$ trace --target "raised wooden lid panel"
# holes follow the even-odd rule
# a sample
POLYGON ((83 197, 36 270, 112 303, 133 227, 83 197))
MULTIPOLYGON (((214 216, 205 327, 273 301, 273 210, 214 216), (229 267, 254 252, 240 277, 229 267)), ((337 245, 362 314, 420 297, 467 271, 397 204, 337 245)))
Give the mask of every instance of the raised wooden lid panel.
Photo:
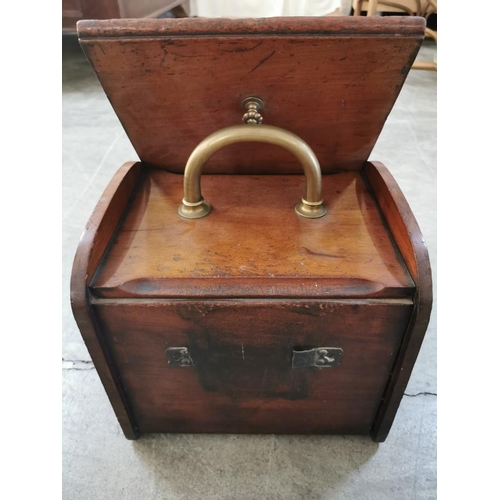
POLYGON ((91 283, 95 296, 107 298, 198 297, 208 298, 261 297, 412 299, 416 288, 361 173, 345 172, 324 177, 324 198, 329 210, 323 218, 306 220, 297 216, 293 208, 303 189, 304 177, 296 175, 250 176, 228 175, 207 175, 203 177, 203 192, 213 209, 207 217, 196 220, 182 219, 176 211, 183 195, 182 176, 151 168, 141 185, 108 252, 108 256, 91 283))
MULTIPOLYGON (((80 42, 124 128, 142 161, 162 169, 182 173, 189 156, 198 143, 211 133, 223 127, 241 123, 242 112, 240 104, 244 97, 255 95, 265 100, 264 123, 285 128, 302 137, 314 150, 325 174, 345 170, 359 170, 367 160, 400 91, 423 38, 425 19, 414 17, 325 17, 321 18, 281 18, 236 20, 222 19, 189 19, 79 21, 78 28, 80 42)), ((293 156, 276 146, 257 144, 238 144, 219 151, 207 164, 206 173, 296 173, 302 170, 293 156)))

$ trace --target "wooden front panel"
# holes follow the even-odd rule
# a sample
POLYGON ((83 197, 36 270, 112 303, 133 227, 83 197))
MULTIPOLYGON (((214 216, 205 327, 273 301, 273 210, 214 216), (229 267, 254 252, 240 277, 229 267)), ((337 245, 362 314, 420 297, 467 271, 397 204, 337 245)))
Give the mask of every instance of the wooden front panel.
MULTIPOLYGON (((189 19, 97 22, 89 21, 78 24, 80 42, 141 160, 157 167, 181 173, 191 152, 202 139, 221 128, 241 123, 241 100, 255 94, 265 100, 264 123, 290 130, 306 141, 316 154, 324 173, 346 170, 360 170, 367 159, 393 106, 422 41, 425 24, 422 18, 327 18, 225 19, 189 19)), ((295 173, 301 171, 296 161, 287 151, 271 145, 238 144, 221 150, 207 163, 206 173, 295 173)))
POLYGON ((315 433, 368 433, 382 398, 413 304, 407 300, 270 301, 244 300, 209 301, 163 301, 94 299, 94 307, 103 327, 103 334, 141 432, 315 433), (293 348, 335 347, 344 349, 341 364, 336 368, 291 368, 293 348), (167 364, 166 347, 187 347, 195 365, 183 368, 173 368, 167 364))

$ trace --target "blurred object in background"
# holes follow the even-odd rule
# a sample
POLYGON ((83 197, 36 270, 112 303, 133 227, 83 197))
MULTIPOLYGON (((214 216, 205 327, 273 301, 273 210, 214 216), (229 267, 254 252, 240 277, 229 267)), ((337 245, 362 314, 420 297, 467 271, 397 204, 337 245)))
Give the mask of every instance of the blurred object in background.
POLYGON ((186 17, 189 13, 189 0, 117 0, 120 5, 121 13, 121 18, 143 18, 148 17, 153 18, 160 17, 172 9, 174 17, 186 17), (181 13, 184 9, 184 14, 181 13))
MULTIPOLYGON (((353 0, 354 15, 358 16, 365 12, 367 16, 373 16, 379 13, 400 15, 401 14, 411 15, 423 17, 427 20, 427 27, 425 31, 425 38, 431 38, 437 45, 437 0, 353 0)), ((432 61, 415 61, 411 69, 420 69, 424 70, 437 71, 437 60, 432 61)))
POLYGON ((329 15, 346 16, 350 14, 352 9, 352 0, 203 0, 62 0, 62 28, 63 34, 76 34, 76 22, 82 19, 105 19, 179 17, 201 17, 250 18, 292 16, 322 16, 329 15))
POLYGON ((168 12, 172 10, 171 17, 186 17, 189 13, 189 0, 62 0, 62 29, 63 33, 76 33, 76 22, 82 19, 108 19, 131 18, 151 18, 164 17, 168 12))
POLYGON ((220 17, 239 18, 257 18, 264 17, 299 16, 350 15, 352 0, 276 0, 272 1, 268 0, 190 0, 190 15, 194 16, 212 18, 220 17))
POLYGON ((359 15, 363 12, 365 12, 369 15, 374 15, 378 12, 391 13, 405 13, 409 15, 415 15, 427 18, 432 14, 437 12, 437 1, 427 0, 353 0, 352 5, 355 15, 359 15))

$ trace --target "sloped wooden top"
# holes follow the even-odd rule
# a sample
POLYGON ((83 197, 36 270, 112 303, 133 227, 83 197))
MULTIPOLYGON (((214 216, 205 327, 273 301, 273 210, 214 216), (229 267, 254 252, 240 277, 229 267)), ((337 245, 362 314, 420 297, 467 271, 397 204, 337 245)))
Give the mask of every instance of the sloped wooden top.
POLYGON ((200 297, 208 298, 221 297, 300 297, 413 299, 415 285, 379 212, 378 206, 360 172, 344 172, 324 177, 323 194, 329 211, 324 218, 313 220, 302 219, 295 214, 294 207, 303 190, 304 176, 290 175, 269 176, 203 175, 203 193, 212 206, 212 212, 204 219, 190 220, 181 218, 176 211, 183 195, 182 176, 159 170, 151 170, 146 175, 101 266, 91 284, 94 295, 105 298, 200 297))
MULTIPOLYGON (((264 123, 289 129, 304 139, 316 153, 324 173, 346 170, 360 170, 367 159, 396 100, 423 38, 425 19, 413 17, 325 17, 321 18, 282 18, 237 20, 221 19, 187 19, 79 21, 78 30, 81 44, 141 160, 148 164, 174 172, 183 172, 186 161, 197 144, 213 131, 241 122, 242 112, 240 104, 244 97, 255 95, 265 100, 264 123)), ((271 145, 237 144, 220 151, 208 162, 205 173, 296 173, 302 170, 290 153, 271 145)))

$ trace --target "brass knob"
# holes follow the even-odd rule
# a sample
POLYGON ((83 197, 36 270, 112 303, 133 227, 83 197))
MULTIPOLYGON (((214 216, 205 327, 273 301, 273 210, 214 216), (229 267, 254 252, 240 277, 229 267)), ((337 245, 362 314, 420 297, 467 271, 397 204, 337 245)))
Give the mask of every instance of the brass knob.
POLYGON ((263 109, 264 105, 263 101, 257 97, 247 97, 242 101, 242 106, 246 111, 242 119, 246 124, 262 124, 263 118, 260 112, 263 109))

